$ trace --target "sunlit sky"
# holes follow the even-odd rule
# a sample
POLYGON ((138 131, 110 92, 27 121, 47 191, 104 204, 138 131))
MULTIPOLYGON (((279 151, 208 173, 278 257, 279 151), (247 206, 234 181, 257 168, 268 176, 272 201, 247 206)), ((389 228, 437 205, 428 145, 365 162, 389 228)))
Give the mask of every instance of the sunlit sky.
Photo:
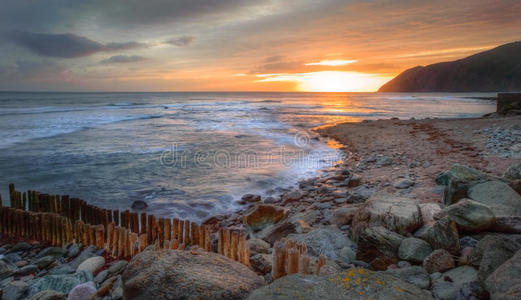
POLYGON ((384 83, 407 68, 461 58, 505 43, 521 40, 521 0, 464 0, 460 1, 380 0, 203 0, 143 1, 138 0, 88 1, 54 0, 42 1, 1 0, 0 16, 0 90, 59 91, 375 91, 384 83))

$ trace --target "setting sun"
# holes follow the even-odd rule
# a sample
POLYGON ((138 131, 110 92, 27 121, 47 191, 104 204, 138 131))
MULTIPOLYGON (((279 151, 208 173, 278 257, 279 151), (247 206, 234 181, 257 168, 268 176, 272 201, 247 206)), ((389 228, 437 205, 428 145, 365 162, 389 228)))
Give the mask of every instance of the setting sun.
POLYGON ((391 77, 382 76, 375 74, 370 74, 355 72, 331 71, 323 71, 319 72, 315 72, 295 74, 261 74, 256 76, 263 78, 259 82, 291 81, 296 83, 296 91, 317 92, 371 92, 375 91, 384 83, 388 81, 391 77))

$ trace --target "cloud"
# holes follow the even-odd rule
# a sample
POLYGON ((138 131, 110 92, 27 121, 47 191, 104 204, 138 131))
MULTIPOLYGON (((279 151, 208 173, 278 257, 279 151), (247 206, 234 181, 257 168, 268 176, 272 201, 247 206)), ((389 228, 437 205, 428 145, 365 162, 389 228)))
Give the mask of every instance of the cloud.
POLYGON ((283 59, 284 57, 285 56, 277 55, 275 56, 271 56, 264 59, 264 62, 267 63, 271 63, 279 61, 283 59))
POLYGON ((115 43, 115 42, 104 44, 91 40, 85 37, 69 33, 61 34, 52 34, 36 33, 16 30, 9 33, 8 38, 14 43, 32 52, 41 56, 61 58, 74 58, 88 56, 98 52, 107 51, 125 50, 145 47, 146 44, 135 42, 115 43))
POLYGON ((103 60, 99 63, 107 64, 118 63, 126 63, 139 62, 145 60, 146 60, 146 58, 141 56, 135 55, 128 56, 126 55, 116 55, 109 58, 103 60))
POLYGON ((180 47, 182 46, 186 46, 192 43, 195 39, 195 37, 191 36, 183 36, 175 38, 165 41, 165 43, 180 47))

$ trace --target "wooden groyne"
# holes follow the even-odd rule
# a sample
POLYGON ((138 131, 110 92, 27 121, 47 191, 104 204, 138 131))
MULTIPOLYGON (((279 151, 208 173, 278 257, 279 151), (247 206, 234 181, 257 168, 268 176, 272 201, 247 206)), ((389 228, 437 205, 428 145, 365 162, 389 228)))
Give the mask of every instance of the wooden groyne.
POLYGON ((80 243, 84 245, 94 245, 98 248, 103 248, 111 255, 117 258, 130 258, 141 252, 150 245, 154 245, 154 249, 178 249, 182 250, 189 246, 193 249, 195 247, 220 254, 248 266, 250 261, 250 253, 246 245, 246 233, 243 231, 220 228, 217 235, 217 244, 213 245, 211 227, 187 220, 160 218, 144 213, 104 209, 91 205, 79 198, 72 198, 67 195, 52 195, 33 191, 21 192, 16 190, 14 184, 9 184, 10 207, 4 206, 0 194, 0 232, 7 237, 32 239, 52 244, 54 246, 63 246, 69 243, 80 243))

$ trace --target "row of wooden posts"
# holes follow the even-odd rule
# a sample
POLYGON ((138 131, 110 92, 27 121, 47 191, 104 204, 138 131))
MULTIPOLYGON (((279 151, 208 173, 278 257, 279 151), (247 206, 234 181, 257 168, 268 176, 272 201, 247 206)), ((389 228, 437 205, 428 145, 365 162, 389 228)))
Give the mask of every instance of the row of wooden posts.
MULTIPOLYGON (((297 243, 291 240, 279 241, 274 244, 272 256, 272 278, 275 279, 288 275, 297 273, 306 274, 312 274, 310 264, 311 260, 307 253, 307 246, 303 243, 297 243)), ((314 275, 320 275, 320 270, 326 263, 326 258, 323 256, 319 256, 314 263, 314 275)))
POLYGON ((152 215, 133 213, 135 212, 102 209, 88 204, 82 200, 65 196, 50 195, 32 191, 22 193, 15 190, 14 184, 9 185, 11 207, 3 207, 0 194, 0 232, 5 235, 13 237, 30 238, 50 243, 56 246, 62 246, 68 243, 76 242, 85 245, 95 245, 99 248, 104 248, 115 257, 122 258, 129 258, 142 251, 149 245, 154 245, 154 249, 184 249, 188 246, 196 246, 207 251, 212 251, 249 266, 250 253, 246 246, 246 232, 222 228, 218 229, 217 246, 212 245, 211 227, 186 220, 162 218, 157 219, 152 215))

